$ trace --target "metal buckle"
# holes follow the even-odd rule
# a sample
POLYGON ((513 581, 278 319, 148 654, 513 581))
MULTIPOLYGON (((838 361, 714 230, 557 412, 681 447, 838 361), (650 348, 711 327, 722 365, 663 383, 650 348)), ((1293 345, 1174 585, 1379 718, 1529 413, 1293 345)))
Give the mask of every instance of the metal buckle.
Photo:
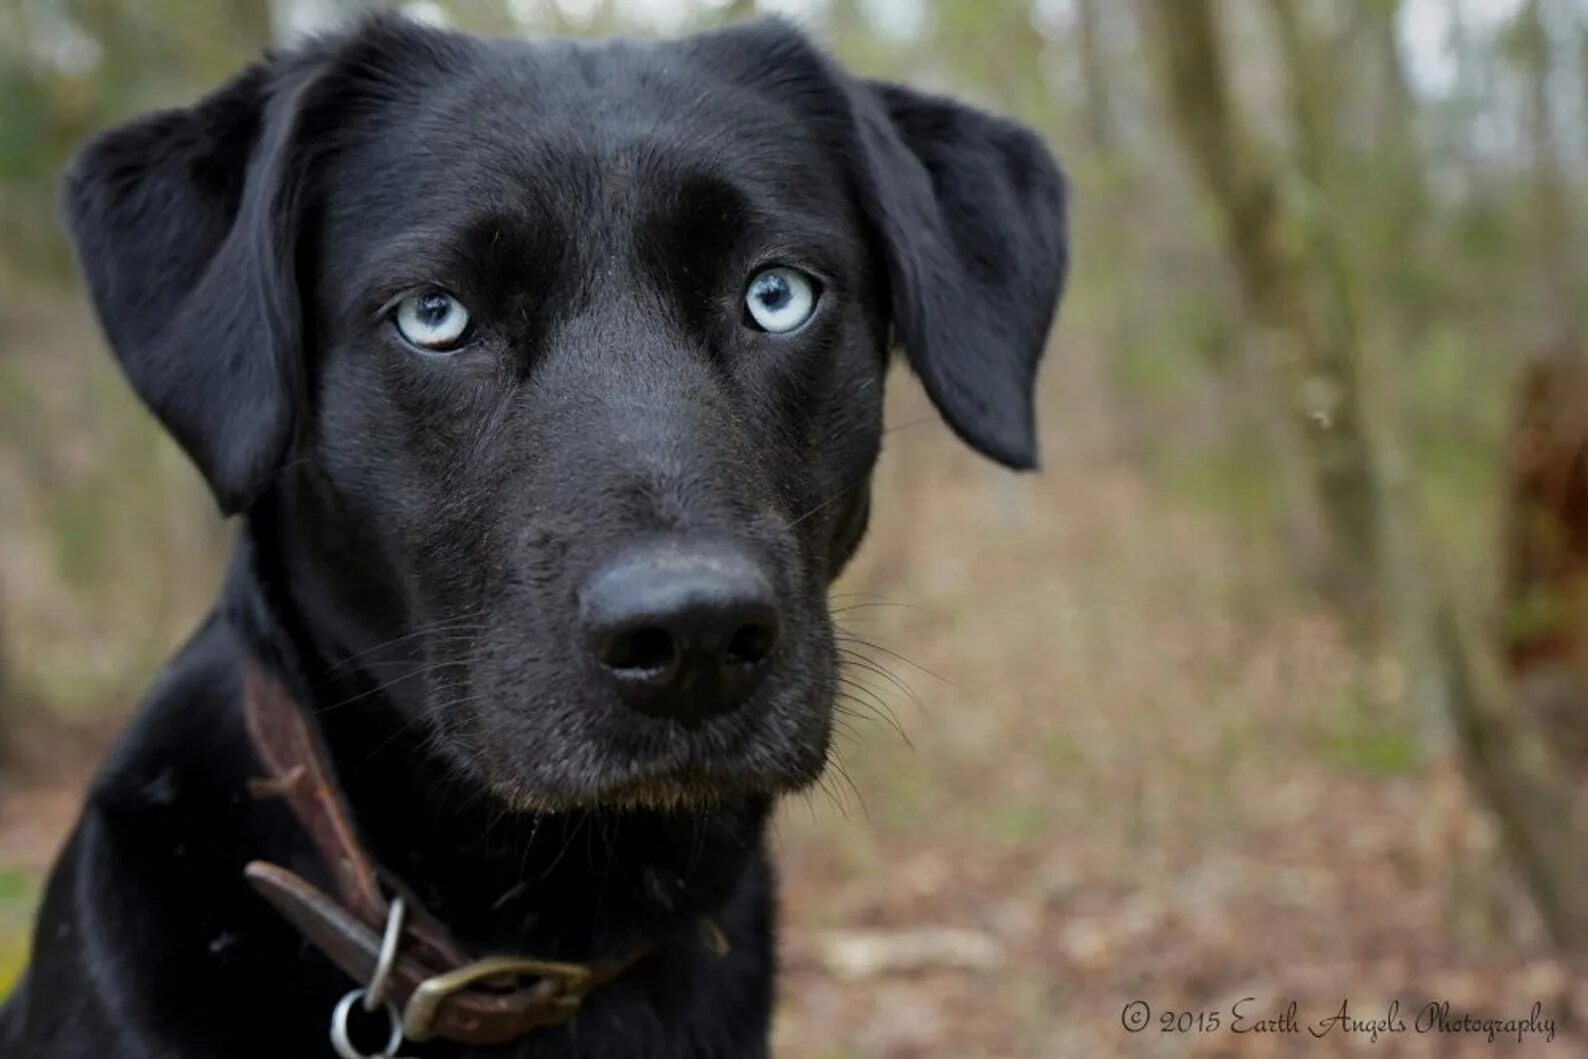
POLYGON ((572 1017, 593 985, 593 975, 589 968, 573 964, 503 956, 486 958, 425 980, 419 984, 408 1001, 403 1016, 403 1033, 410 1041, 427 1041, 432 1035, 440 1007, 450 997, 477 984, 493 979, 534 977, 541 981, 518 991, 551 989, 539 1000, 549 1008, 546 1024, 560 1023, 572 1017))

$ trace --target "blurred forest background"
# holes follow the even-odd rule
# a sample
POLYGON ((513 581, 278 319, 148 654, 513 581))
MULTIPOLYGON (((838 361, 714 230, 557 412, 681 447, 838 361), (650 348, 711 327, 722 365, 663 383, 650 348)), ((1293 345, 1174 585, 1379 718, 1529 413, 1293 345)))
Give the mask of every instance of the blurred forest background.
MULTIPOLYGON (((1045 472, 1016 478, 963 453, 902 371, 894 390, 872 536, 834 601, 852 645, 842 758, 824 789, 790 805, 777 828, 787 894, 781 1056, 1588 1055, 1588 1048, 1588 394, 1588 0, 451 0, 404 5, 413 16, 489 33, 668 33, 772 11, 794 17, 861 72, 955 93, 1029 122, 1047 134, 1073 179, 1074 273, 1040 390, 1045 472), (1298 1001, 1303 1019, 1443 1000, 1481 1017, 1520 1018, 1536 1003, 1559 1024, 1555 1042, 1432 1035, 1302 1038, 1124 1031, 1120 1009, 1138 997, 1159 1011, 1222 1009, 1249 995, 1248 1013, 1298 1001)), ((88 133, 144 109, 190 101, 263 49, 347 16, 335 0, 0 0, 0 791, 0 995, 22 961, 36 889, 98 756, 154 671, 210 602, 228 538, 196 476, 123 389, 78 291, 53 210, 55 174, 88 133)))

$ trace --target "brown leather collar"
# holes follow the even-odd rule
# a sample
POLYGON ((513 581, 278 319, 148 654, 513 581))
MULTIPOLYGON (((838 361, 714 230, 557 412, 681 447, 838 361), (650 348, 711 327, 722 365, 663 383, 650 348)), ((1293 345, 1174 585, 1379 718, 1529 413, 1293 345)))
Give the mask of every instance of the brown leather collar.
MULTIPOLYGON (((316 845, 332 877, 334 894, 329 896, 286 868, 262 861, 250 862, 244 871, 248 882, 310 942, 359 985, 371 982, 391 909, 378 870, 358 844, 348 813, 303 711, 275 677, 251 662, 245 670, 245 712, 249 734, 270 776, 250 784, 256 797, 284 797, 316 845)), ((503 1043, 570 1018, 588 993, 622 973, 645 954, 643 950, 620 960, 575 963, 502 956, 474 959, 410 895, 402 894, 405 913, 386 995, 401 1013, 404 1035, 417 1042, 437 1037, 478 1046, 503 1043)))

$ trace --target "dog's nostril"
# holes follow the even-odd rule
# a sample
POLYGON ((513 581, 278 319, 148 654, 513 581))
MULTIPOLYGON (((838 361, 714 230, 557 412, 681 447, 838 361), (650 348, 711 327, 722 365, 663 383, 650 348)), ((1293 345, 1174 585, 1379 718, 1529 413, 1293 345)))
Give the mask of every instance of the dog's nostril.
POLYGON ((750 623, 742 626, 735 632, 729 641, 726 651, 726 659, 729 663, 743 665, 753 665, 762 661, 769 655, 775 639, 775 630, 766 623, 750 623))
POLYGON ((664 671, 672 667, 678 659, 678 650, 675 640, 667 630, 652 626, 620 633, 609 640, 601 654, 601 660, 610 668, 621 670, 646 671, 664 671))

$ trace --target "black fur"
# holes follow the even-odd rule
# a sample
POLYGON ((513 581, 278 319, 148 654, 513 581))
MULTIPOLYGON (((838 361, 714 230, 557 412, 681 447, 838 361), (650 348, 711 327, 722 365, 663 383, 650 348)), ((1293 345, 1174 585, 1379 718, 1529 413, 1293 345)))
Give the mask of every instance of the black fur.
POLYGON ((761 835, 774 797, 814 781, 825 762, 837 667, 825 592, 864 534, 890 330, 953 428, 975 448, 1014 468, 1035 464, 1031 388, 1065 268, 1062 177, 1029 132, 958 104, 848 77, 788 26, 769 21, 667 43, 484 41, 382 18, 265 61, 191 108, 152 115, 92 141, 66 178, 66 211, 95 306, 130 383, 205 473, 223 510, 245 516, 237 554, 216 612, 163 673, 102 771, 48 888, 29 974, 0 1017, 0 1054, 10 1059, 323 1057, 329 1009, 350 984, 243 886, 241 865, 265 857, 324 880, 312 849, 280 803, 249 798, 245 781, 261 771, 240 725, 240 662, 249 653, 273 669, 315 716, 367 847, 473 950, 589 959, 654 945, 656 954, 592 997, 572 1023, 497 1049, 409 1045, 412 1056, 752 1056, 765 1053, 773 990, 773 878, 761 835), (784 623, 766 678, 745 705, 692 727, 626 710, 577 642, 572 602, 582 580, 621 547, 661 535, 700 547, 728 541, 766 568, 784 623), (771 264, 799 266, 821 281, 817 313, 803 330, 773 336, 745 326, 746 281, 771 264), (458 297, 475 321, 467 346, 444 357, 422 356, 395 335, 389 309, 403 295, 435 288, 458 297), (699 917, 712 916, 733 945, 723 957, 699 943, 699 917))

